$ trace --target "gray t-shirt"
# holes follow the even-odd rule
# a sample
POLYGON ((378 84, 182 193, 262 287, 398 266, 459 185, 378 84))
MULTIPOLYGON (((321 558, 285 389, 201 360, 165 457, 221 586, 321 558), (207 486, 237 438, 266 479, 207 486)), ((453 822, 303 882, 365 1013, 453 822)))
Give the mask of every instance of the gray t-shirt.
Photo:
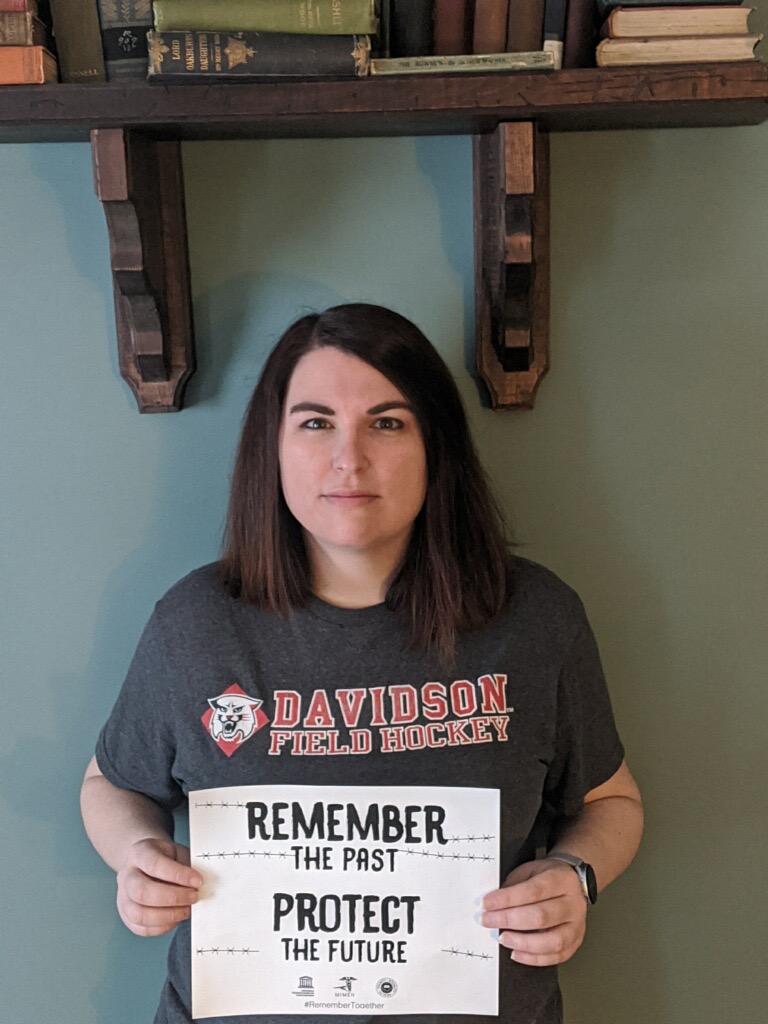
MULTIPOLYGON (((506 609, 481 630, 461 636, 454 667, 447 673, 434 658, 409 651, 398 617, 383 605, 359 610, 340 609, 315 599, 286 621, 231 598, 211 564, 188 575, 158 603, 143 635, 118 700, 98 740, 96 755, 101 772, 116 786, 143 793, 170 810, 180 805, 190 790, 241 785, 449 785, 499 788, 501 811, 501 878, 546 844, 553 821, 579 813, 585 794, 615 774, 623 756, 594 639, 578 596, 551 572, 527 560, 515 557, 513 594, 506 609)), ((511 961, 501 952, 499 1018, 507 1024, 557 1024, 563 1019, 556 969, 527 967, 511 961)), ((168 976, 154 1024, 190 1023, 190 932, 186 922, 179 926, 169 951, 168 976)), ((208 1018, 217 1024, 327 1024, 328 1016, 297 1015, 208 1018)), ((412 1024, 492 1024, 492 1017, 407 1015, 412 1024)), ((398 1018, 343 1015, 346 1024, 398 1024, 398 1018)))

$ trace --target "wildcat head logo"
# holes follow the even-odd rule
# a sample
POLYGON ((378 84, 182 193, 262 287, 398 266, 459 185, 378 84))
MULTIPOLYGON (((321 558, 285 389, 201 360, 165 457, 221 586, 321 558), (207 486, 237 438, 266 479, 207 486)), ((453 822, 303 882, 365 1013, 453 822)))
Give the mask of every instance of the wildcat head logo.
POLYGON ((238 684, 234 684, 216 697, 208 700, 209 707, 200 719, 206 729, 222 751, 229 757, 269 720, 261 710, 262 700, 248 696, 238 684))

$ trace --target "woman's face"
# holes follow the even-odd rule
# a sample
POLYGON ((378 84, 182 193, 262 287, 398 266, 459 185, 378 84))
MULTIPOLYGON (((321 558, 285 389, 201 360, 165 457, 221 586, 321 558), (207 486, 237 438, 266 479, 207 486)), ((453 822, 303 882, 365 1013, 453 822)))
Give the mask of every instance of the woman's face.
POLYGON ((311 559, 319 550, 331 558, 343 552, 363 552, 396 565, 403 555, 414 521, 424 502, 426 486, 426 453, 415 415, 401 392, 383 375, 361 359, 329 346, 308 352, 297 363, 288 386, 280 429, 279 458, 282 488, 287 505, 304 530, 311 559))

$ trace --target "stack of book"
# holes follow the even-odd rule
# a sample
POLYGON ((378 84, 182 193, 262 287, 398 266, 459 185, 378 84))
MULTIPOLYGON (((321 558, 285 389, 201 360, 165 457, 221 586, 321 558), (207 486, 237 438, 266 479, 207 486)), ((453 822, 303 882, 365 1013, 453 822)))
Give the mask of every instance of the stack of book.
POLYGON ((749 33, 748 20, 753 9, 735 4, 723 4, 722 0, 698 0, 694 3, 685 3, 680 0, 668 4, 654 0, 653 5, 640 0, 598 0, 598 7, 606 17, 600 34, 604 37, 597 47, 596 58, 598 66, 638 65, 716 61, 742 61, 755 59, 754 50, 762 35, 749 33))
POLYGON ((369 74, 371 39, 378 26, 374 0, 154 0, 154 30, 149 33, 149 80, 161 83, 181 83, 267 79, 360 77, 369 74))
POLYGON ((380 16, 385 28, 382 37, 389 51, 371 61, 371 74, 461 73, 540 69, 544 70, 560 66, 563 32, 555 27, 559 16, 565 22, 566 0, 381 0, 380 16), (550 12, 551 44, 544 40, 545 5, 550 12))
POLYGON ((50 48, 50 38, 47 25, 38 15, 37 0, 0 0, 0 85, 27 84, 39 84, 58 81, 58 67, 56 58, 50 48))

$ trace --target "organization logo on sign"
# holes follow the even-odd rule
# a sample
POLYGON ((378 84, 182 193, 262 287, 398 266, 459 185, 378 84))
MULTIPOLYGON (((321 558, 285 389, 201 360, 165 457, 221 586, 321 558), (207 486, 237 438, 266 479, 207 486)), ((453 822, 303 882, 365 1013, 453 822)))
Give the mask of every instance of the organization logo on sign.
POLYGON ((293 994, 300 997, 309 997, 314 996, 314 988, 312 976, 301 976, 298 983, 298 987, 293 994))

